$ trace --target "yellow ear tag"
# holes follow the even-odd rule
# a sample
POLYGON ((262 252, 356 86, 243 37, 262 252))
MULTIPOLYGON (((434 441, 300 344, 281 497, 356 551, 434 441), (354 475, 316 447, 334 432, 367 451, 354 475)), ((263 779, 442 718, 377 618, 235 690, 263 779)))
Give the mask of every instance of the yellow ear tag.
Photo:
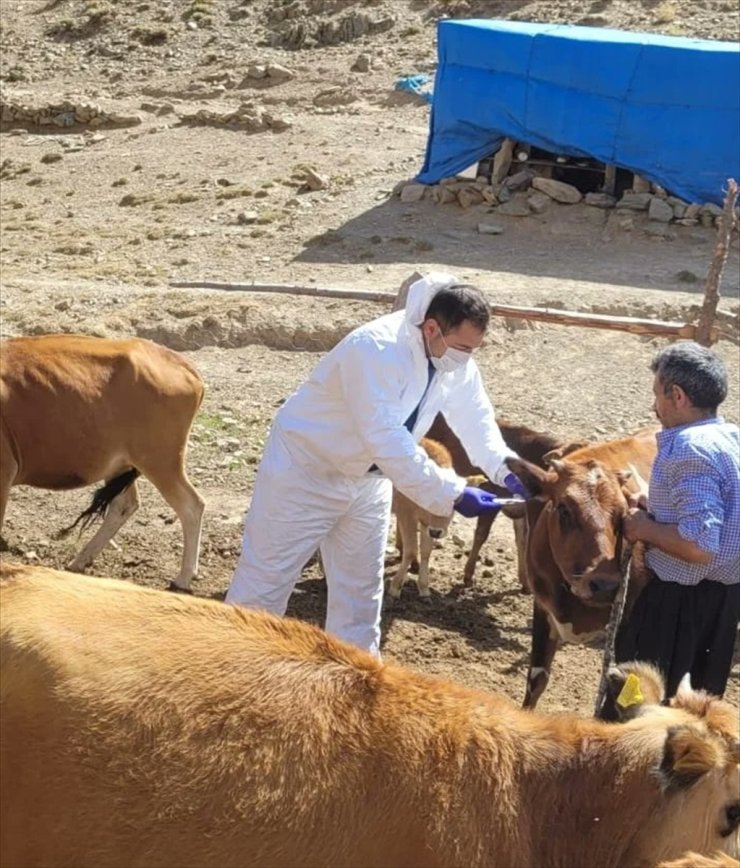
POLYGON ((629 673, 621 691, 616 701, 618 705, 624 708, 639 704, 644 702, 644 697, 640 689, 640 684, 638 676, 633 673, 629 673))

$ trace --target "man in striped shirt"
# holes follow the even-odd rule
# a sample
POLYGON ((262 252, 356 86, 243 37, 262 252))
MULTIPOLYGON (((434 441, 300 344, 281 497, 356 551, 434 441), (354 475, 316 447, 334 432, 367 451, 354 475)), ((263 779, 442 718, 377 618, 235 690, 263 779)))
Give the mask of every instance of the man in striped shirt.
POLYGON ((627 540, 647 544, 646 562, 653 575, 618 634, 616 648, 616 660, 642 659, 660 667, 666 681, 667 697, 673 696, 683 675, 690 673, 692 686, 722 696, 730 673, 740 611, 740 434, 737 426, 726 422, 716 413, 727 394, 727 370, 720 356, 694 342, 679 342, 664 349, 653 360, 655 411, 664 428, 657 436, 658 452, 651 475, 647 500, 632 508, 623 528, 627 540))

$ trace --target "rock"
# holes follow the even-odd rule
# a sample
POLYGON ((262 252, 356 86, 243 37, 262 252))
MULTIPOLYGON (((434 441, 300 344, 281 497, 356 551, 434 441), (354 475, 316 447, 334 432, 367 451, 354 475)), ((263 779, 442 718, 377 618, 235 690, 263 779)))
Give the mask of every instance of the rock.
POLYGON ((432 194, 434 201, 440 204, 449 204, 457 201, 457 196, 454 190, 449 186, 440 186, 435 187, 432 194))
POLYGON ((664 223, 670 223, 674 216, 673 207, 661 198, 654 197, 649 204, 648 212, 648 216, 651 221, 656 221, 664 223))
POLYGON ((632 192, 635 194, 649 193, 651 188, 650 182, 635 173, 633 176, 632 192))
POLYGON ((695 218, 689 218, 685 217, 676 220, 675 222, 680 225, 685 226, 697 226, 699 221, 695 218))
POLYGON ((304 182, 310 191, 317 191, 326 189, 329 185, 329 181, 326 177, 321 175, 312 169, 307 168, 304 173, 304 182))
POLYGON ((700 210, 700 214, 709 214, 714 217, 718 217, 722 215, 723 211, 722 208, 713 203, 707 203, 702 206, 700 210))
POLYGON ((496 213, 515 217, 526 217, 530 215, 531 211, 528 203, 526 200, 519 198, 513 198, 509 201, 504 203, 498 207, 496 213))
POLYGON ((687 219, 694 219, 698 218, 701 210, 701 206, 697 204, 689 204, 686 209, 684 216, 687 219))
POLYGON ((493 186, 489 185, 481 190, 481 194, 484 200, 487 204, 494 204, 497 200, 497 191, 493 186))
POLYGON ((257 211, 240 211, 237 216, 237 221, 239 224, 248 225, 255 223, 258 220, 259 214, 257 211))
POLYGON ((673 204, 672 207, 674 218, 679 219, 684 217, 687 209, 687 204, 678 202, 680 203, 673 204))
POLYGON ((401 190, 400 195, 401 201, 405 203, 413 203, 421 201, 424 197, 427 189, 426 185, 415 183, 408 184, 405 184, 401 190))
POLYGON ((585 195, 584 200, 585 204, 594 207, 606 209, 614 207, 617 201, 615 197, 607 193, 601 192, 590 192, 585 195))
POLYGON ((496 224, 478 223, 477 229, 479 234, 490 235, 498 235, 503 234, 505 230, 504 227, 496 224))
POLYGON ((273 63, 268 63, 266 70, 267 77, 276 81, 287 81, 293 79, 295 75, 291 70, 279 64, 273 63))
POLYGON ((334 86, 321 90, 313 99, 313 104, 318 107, 326 107, 344 105, 356 101, 357 97, 355 93, 350 90, 346 90, 340 86, 334 86))
POLYGON ((108 122, 121 126, 132 126, 141 124, 142 120, 141 116, 137 114, 127 114, 112 112, 107 117, 108 122))
POLYGON ((552 200, 546 194, 539 192, 533 192, 528 199, 528 207, 533 213, 540 214, 544 213, 548 208, 552 200))
POLYGON ((663 238, 666 240, 673 240, 675 237, 675 233, 671 231, 667 223, 655 221, 649 221, 644 228, 645 234, 651 237, 658 237, 663 238))
POLYGON ((471 186, 460 190, 457 196, 458 202, 463 209, 476 205, 481 204, 484 200, 482 193, 478 190, 471 186))
POLYGON ((582 195, 578 189, 572 185, 552 179, 539 177, 535 177, 532 182, 532 186, 536 189, 544 193, 554 200, 564 204, 574 204, 581 201, 582 195))
POLYGON ((359 54, 354 63, 351 67, 351 71, 365 73, 370 71, 371 65, 371 61, 369 56, 365 54, 359 54))
POLYGON ((681 270, 675 275, 676 279, 680 282, 693 284, 699 282, 699 278, 694 272, 687 270, 681 270))
POLYGON ((263 64, 253 63, 248 66, 246 73, 246 78, 257 79, 264 79, 267 75, 267 67, 263 64))
POLYGON ((502 186, 497 195, 497 199, 499 203, 505 203, 511 200, 513 194, 508 187, 502 186))
POLYGON ((532 181, 535 176, 529 170, 522 170, 505 178, 503 182, 504 186, 513 191, 520 190, 525 190, 532 186, 532 181))
POLYGON ((622 198, 616 205, 616 209, 626 209, 638 211, 647 210, 652 199, 651 193, 642 192, 640 193, 625 193, 622 198))

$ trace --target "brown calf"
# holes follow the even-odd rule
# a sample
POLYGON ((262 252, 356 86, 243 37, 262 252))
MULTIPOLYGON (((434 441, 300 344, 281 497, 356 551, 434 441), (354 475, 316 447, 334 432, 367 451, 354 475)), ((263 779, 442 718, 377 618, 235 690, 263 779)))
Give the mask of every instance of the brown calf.
MULTIPOLYGON (((526 426, 516 425, 499 416, 497 423, 506 444, 522 458, 538 466, 545 467, 543 457, 554 450, 564 455, 587 444, 581 441, 567 445, 561 440, 551 435, 534 431, 526 426)), ((472 464, 462 444, 441 413, 438 413, 427 436, 444 445, 450 452, 455 472, 462 477, 483 473, 472 464)), ((464 568, 464 583, 468 586, 474 586, 474 574, 481 548, 489 537, 492 525, 498 514, 494 512, 481 515, 477 520, 473 543, 464 568)), ((526 574, 524 506, 507 506, 502 511, 513 523, 518 555, 518 576, 524 590, 529 590, 526 574)), ((511 497, 507 490, 488 481, 481 484, 481 488, 503 497, 511 497)))
MULTIPOLYGON (((429 579, 429 560, 434 545, 434 541, 443 537, 453 517, 453 512, 446 516, 436 516, 421 508, 394 487, 393 493, 392 510, 397 520, 396 543, 401 555, 401 562, 389 586, 389 595, 393 598, 398 598, 407 579, 409 570, 414 562, 418 562, 418 587, 419 597, 430 598, 429 579)), ((442 468, 452 468, 452 459, 449 452, 443 445, 428 438, 422 438, 420 445, 427 453, 430 458, 442 468)))
POLYGON ((150 480, 177 514, 183 527, 184 543, 181 570, 173 585, 186 591, 197 571, 204 502, 189 482, 183 465, 191 424, 204 396, 203 382, 195 368, 181 355, 151 342, 137 339, 114 340, 72 335, 51 335, 6 340, 0 349, 0 530, 11 486, 22 485, 51 489, 71 489, 90 485, 102 480, 106 482, 82 517, 104 514, 102 526, 68 566, 73 571, 83 571, 139 506, 136 478, 141 474, 150 480))
MULTIPOLYGON (((565 459, 553 459, 547 471, 525 461, 507 460, 508 464, 536 497, 527 502, 527 571, 534 597, 532 649, 524 707, 534 707, 546 686, 553 657, 561 642, 585 643, 599 635, 608 621, 611 604, 621 581, 622 539, 621 526, 628 507, 627 492, 640 490, 631 478, 635 470, 642 477, 648 478, 656 450, 655 429, 646 429, 633 436, 610 442, 593 444, 574 451, 565 459)), ((627 605, 631 605, 638 589, 637 582, 631 582, 627 605)))
POLYGON ((295 866, 413 868, 573 868, 654 866, 688 851, 737 853, 740 776, 737 709, 693 691, 621 725, 564 715, 550 717, 520 710, 506 699, 384 663, 310 625, 208 600, 177 596, 114 581, 6 565, 0 585, 0 748, 0 864, 28 868, 181 868, 291 868, 295 866))

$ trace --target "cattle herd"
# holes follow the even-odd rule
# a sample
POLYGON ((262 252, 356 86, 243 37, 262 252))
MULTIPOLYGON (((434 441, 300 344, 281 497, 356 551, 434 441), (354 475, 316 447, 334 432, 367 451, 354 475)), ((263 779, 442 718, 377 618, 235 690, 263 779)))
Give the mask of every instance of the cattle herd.
MULTIPOLYGON (((642 664, 624 664, 609 671, 606 702, 617 722, 535 712, 559 643, 589 640, 604 630, 628 559, 620 527, 631 494, 648 478, 655 451, 654 430, 607 443, 567 443, 499 419, 504 440, 522 457, 514 469, 534 495, 527 503, 505 508, 515 525, 522 589, 533 601, 532 650, 523 710, 507 699, 384 663, 310 625, 199 598, 80 575, 138 507, 137 476, 149 478, 178 516, 184 536, 182 565, 172 587, 187 591, 197 573, 204 503, 185 475, 185 455, 190 429, 205 390, 196 368, 175 352, 142 340, 113 341, 76 335, 9 339, 0 351, 0 525, 14 484, 61 490, 104 482, 82 520, 102 517, 101 527, 64 572, 3 562, 0 568, 1 666, 0 868, 304 866, 490 866, 520 868, 688 868, 740 866, 740 728, 737 709, 684 683, 666 702, 660 673, 642 664)), ((414 560, 419 561, 419 595, 428 595, 431 540, 443 534, 451 516, 430 516, 396 491, 394 502, 402 560, 388 593, 398 595, 414 560)), ((466 477, 480 476, 441 415, 423 443, 431 457, 466 477)), ((473 584, 477 556, 494 519, 479 518, 464 581, 473 584)), ((633 556, 627 607, 640 591, 639 558, 633 556)))

